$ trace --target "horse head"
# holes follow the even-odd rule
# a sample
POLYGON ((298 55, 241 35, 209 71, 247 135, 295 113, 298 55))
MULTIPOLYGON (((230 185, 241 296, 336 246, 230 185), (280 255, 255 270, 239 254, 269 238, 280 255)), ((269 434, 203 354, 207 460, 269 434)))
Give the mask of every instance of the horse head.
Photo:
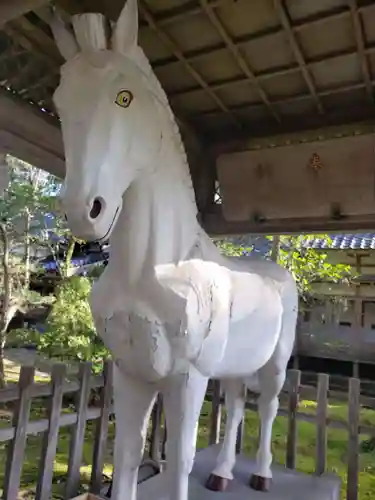
POLYGON ((109 237, 122 207, 123 195, 138 178, 152 171, 162 148, 162 122, 169 108, 166 96, 154 74, 149 63, 138 44, 138 13, 137 0, 128 0, 117 21, 112 27, 112 34, 108 36, 108 26, 101 14, 83 14, 72 17, 73 31, 55 14, 51 23, 51 28, 60 51, 66 61, 62 67, 60 83, 54 94, 54 102, 60 117, 66 158, 66 174, 62 197, 62 205, 73 234, 87 240, 103 240, 109 237))

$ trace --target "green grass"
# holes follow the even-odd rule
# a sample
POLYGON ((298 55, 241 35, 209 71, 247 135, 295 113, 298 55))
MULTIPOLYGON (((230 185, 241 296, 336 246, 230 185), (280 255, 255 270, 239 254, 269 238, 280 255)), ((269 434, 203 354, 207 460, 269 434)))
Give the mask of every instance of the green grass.
MULTIPOLYGON (((329 429, 327 457, 328 472, 336 473, 341 477, 343 485, 343 499, 345 499, 347 458, 347 434, 346 430, 329 429)), ((27 499, 34 498, 41 448, 42 436, 28 436, 21 483, 21 497, 27 499)), ((315 425, 304 422, 298 422, 298 442, 297 469, 303 472, 313 473, 315 466, 315 425)), ((69 453, 71 429, 66 427, 60 429, 58 447, 54 467, 55 472, 53 488, 53 498, 63 498, 69 453)), ((375 497, 375 451, 367 453, 359 451, 360 474, 359 479, 359 500, 366 500, 375 497)), ((87 422, 81 470, 82 491, 85 491, 90 479, 95 431, 95 422, 87 422)), ((283 417, 278 417, 275 422, 273 430, 273 445, 274 461, 280 464, 285 464, 287 426, 287 420, 283 417)), ((256 453, 258 425, 258 417, 255 412, 247 411, 245 421, 244 452, 253 457, 256 453)), ((208 442, 210 419, 210 403, 206 402, 203 407, 201 414, 197 447, 201 448, 206 447, 208 442)), ((104 474, 110 476, 112 472, 112 453, 114 433, 114 424, 110 422, 108 445, 105 460, 104 474)), ((345 404, 339 403, 329 406, 329 416, 343 421, 347 420, 347 408, 345 404)), ((40 400, 35 400, 32 405, 30 419, 36 419, 45 418, 44 402, 40 400)), ((375 411, 362 409, 360 417, 361 424, 375 426, 375 411)), ((3 483, 6 452, 6 444, 0 442, 0 487, 3 483)), ((0 428, 9 427, 11 420, 11 412, 4 410, 0 412, 0 428)), ((307 401, 301 401, 300 410, 304 412, 314 414, 316 409, 316 403, 307 401)), ((223 432, 224 418, 221 430, 223 432)), ((363 441, 368 437, 362 436, 363 441)), ((73 411, 66 408, 64 411, 73 411)))

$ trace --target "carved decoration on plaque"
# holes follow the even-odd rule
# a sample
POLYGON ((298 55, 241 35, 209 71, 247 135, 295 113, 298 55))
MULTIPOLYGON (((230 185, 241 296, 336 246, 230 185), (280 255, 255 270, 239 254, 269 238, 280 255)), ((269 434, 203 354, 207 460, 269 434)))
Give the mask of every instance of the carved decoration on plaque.
POLYGON ((308 168, 311 168, 313 171, 318 172, 323 168, 323 164, 321 159, 319 155, 317 153, 313 153, 310 158, 308 164, 308 168))

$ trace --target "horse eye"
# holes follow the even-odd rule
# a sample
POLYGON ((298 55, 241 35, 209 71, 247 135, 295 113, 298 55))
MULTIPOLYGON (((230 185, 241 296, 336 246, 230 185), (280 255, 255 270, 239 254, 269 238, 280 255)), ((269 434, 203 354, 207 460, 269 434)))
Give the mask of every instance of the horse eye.
POLYGON ((118 92, 118 93, 115 100, 115 103, 121 107, 125 108, 129 107, 133 99, 133 93, 128 90, 122 90, 118 92))

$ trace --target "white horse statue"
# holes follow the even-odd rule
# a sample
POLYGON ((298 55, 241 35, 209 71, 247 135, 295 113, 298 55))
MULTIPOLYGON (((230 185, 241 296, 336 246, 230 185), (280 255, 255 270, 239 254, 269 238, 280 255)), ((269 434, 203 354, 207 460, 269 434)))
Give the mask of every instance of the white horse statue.
POLYGON ((166 478, 170 500, 188 500, 188 481, 195 456, 197 425, 209 378, 219 379, 226 394, 227 415, 225 437, 216 467, 207 482, 207 488, 223 491, 233 478, 236 432, 244 412, 244 386, 257 387, 261 429, 256 475, 251 479, 251 487, 266 491, 271 477, 271 449, 272 427, 278 408, 278 395, 284 383, 287 365, 294 343, 297 312, 297 293, 295 281, 288 272, 274 263, 247 258, 228 259, 223 256, 197 222, 197 209, 186 157, 179 130, 165 94, 138 42, 138 0, 128 0, 107 41, 107 25, 100 14, 85 14, 72 17, 74 35, 57 15, 50 24, 59 48, 66 61, 61 70, 61 82, 53 97, 61 119, 66 161, 66 175, 62 202, 72 233, 81 239, 102 241, 110 238, 110 262, 92 291, 91 306, 97 330, 114 358, 114 399, 117 422, 116 430, 112 499, 117 500, 135 500, 137 495, 137 473, 142 457, 149 416, 157 393, 163 394, 168 431, 166 478))

